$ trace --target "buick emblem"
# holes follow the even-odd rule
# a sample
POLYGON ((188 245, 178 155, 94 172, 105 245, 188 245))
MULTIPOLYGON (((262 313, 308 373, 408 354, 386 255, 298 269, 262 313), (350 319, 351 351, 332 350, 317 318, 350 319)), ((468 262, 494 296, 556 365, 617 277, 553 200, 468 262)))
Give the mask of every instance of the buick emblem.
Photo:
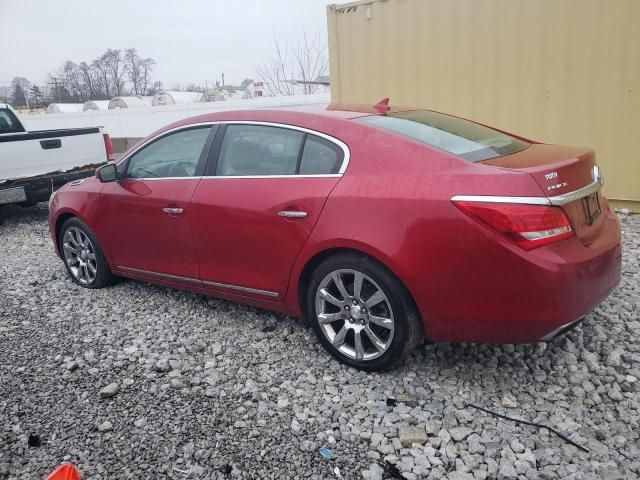
POLYGON ((599 183, 601 186, 604 185, 604 178, 598 165, 594 165, 592 169, 592 177, 594 181, 599 183))

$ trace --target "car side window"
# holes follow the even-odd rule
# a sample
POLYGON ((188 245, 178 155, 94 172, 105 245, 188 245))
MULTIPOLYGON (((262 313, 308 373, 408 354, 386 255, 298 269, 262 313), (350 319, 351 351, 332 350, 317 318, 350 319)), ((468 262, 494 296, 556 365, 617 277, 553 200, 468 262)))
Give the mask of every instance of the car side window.
POLYGON ((309 134, 306 139, 300 163, 299 174, 303 175, 334 174, 338 173, 342 163, 343 157, 343 151, 335 144, 323 138, 309 134))
POLYGON ((10 110, 6 109, 0 109, 0 134, 7 133, 17 133, 25 131, 23 127, 15 115, 10 110))
POLYGON ((277 175, 296 175, 298 159, 305 134, 299 131, 285 128, 257 125, 232 124, 227 126, 216 168, 216 176, 254 176, 277 175))
POLYGON ((129 159, 125 178, 156 178, 179 177, 190 177, 195 176, 198 163, 203 149, 208 137, 211 127, 205 126, 180 131, 166 135, 144 147, 129 159))

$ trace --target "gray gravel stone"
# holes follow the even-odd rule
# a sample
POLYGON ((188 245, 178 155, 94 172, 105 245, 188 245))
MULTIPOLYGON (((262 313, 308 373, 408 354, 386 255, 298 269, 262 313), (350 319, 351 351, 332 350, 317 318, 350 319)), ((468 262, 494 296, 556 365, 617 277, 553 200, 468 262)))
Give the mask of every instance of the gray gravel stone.
POLYGON ((119 393, 120 389, 120 385, 119 384, 114 382, 108 385, 101 389, 99 393, 100 397, 105 398, 109 398, 114 396, 119 393))
POLYGON ((87 480, 157 478, 284 478, 317 480, 335 478, 336 466, 344 479, 385 478, 381 464, 396 464, 405 478, 462 480, 509 479, 527 480, 564 478, 577 480, 640 479, 640 215, 621 215, 623 246, 622 283, 581 324, 560 338, 534 345, 427 344, 391 372, 363 373, 340 365, 322 350, 310 329, 289 317, 140 282, 124 280, 105 290, 86 290, 70 282, 52 250, 46 224, 46 205, 25 209, 0 206, 0 352, 12 352, 0 357, 0 480, 46 477, 51 467, 67 461, 77 465, 87 480), (470 403, 514 417, 551 425, 591 451, 587 455, 546 430, 516 424, 465 406, 470 403), (121 390, 109 400, 98 401, 97 390, 116 382, 121 390), (42 448, 27 448, 28 435, 35 433, 43 439, 42 448), (328 462, 318 453, 321 447, 331 448, 333 460, 328 462), (387 405, 387 398, 396 398, 397 406, 387 405), (417 435, 408 439, 408 427, 417 435))
POLYGON ((403 447, 409 447, 415 443, 420 444, 424 444, 427 440, 427 434, 424 426, 400 425, 399 430, 399 440, 403 447))
POLYGON ((113 428, 113 426, 111 422, 107 420, 98 425, 97 428, 99 432, 107 432, 112 430, 113 428))

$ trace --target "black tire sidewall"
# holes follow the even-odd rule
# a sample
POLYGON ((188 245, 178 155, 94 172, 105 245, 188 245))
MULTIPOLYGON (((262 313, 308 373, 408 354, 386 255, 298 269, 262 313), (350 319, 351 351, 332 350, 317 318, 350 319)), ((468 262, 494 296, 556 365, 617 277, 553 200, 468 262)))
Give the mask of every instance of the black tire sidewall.
POLYGON ((104 287, 113 283, 114 278, 111 272, 103 252, 93 232, 80 220, 74 217, 65 221, 60 230, 58 241, 59 248, 64 265, 67 272, 72 281, 83 288, 95 289, 104 287), (63 249, 63 239, 66 232, 70 227, 75 227, 83 231, 88 237, 92 243, 96 257, 97 273, 95 278, 91 283, 83 284, 77 280, 71 271, 65 259, 63 249))
POLYGON ((316 268, 311 277, 306 294, 306 317, 324 348, 334 357, 343 363, 362 370, 371 371, 376 371, 388 369, 408 354, 417 344, 415 337, 417 331, 422 329, 416 327, 417 317, 417 312, 409 295, 402 283, 384 266, 367 256, 354 254, 339 254, 326 260, 316 268), (316 291, 323 278, 330 273, 340 269, 353 269, 365 274, 375 281, 382 289, 389 300, 393 312, 395 324, 394 335, 389 349, 382 355, 376 359, 365 361, 358 361, 346 356, 333 347, 325 335, 317 319, 315 308, 315 299, 316 291))

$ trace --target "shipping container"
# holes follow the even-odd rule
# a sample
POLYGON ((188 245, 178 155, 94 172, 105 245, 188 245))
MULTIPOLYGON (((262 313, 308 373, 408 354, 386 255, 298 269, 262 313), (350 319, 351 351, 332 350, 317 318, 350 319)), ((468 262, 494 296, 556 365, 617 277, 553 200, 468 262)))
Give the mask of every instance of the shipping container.
POLYGON ((462 116, 543 142, 592 147, 606 178, 605 193, 618 205, 640 210, 640 17, 640 0, 367 0, 327 7, 332 103, 372 104, 384 97, 390 97, 392 105, 417 106, 462 116))

